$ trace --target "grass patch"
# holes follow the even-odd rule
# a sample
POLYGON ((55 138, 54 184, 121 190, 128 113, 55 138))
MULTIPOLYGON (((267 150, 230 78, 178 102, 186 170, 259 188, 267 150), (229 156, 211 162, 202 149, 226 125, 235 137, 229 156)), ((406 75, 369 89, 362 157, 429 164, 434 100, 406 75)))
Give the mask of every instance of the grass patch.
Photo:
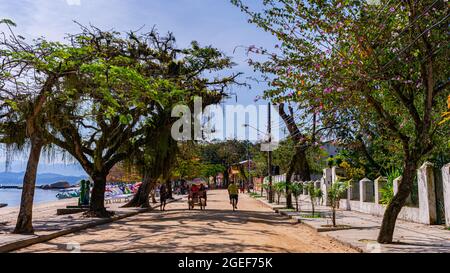
POLYGON ((321 227, 327 228, 338 229, 336 230, 348 229, 352 228, 352 226, 344 225, 335 225, 337 226, 329 225, 322 225, 321 227))
POLYGON ((303 218, 313 219, 324 218, 321 214, 315 214, 313 215, 301 215, 302 219, 303 218))
POLYGON ((375 240, 365 239, 362 239, 358 240, 359 242, 366 243, 377 243, 377 241, 375 240))
POLYGON ((250 197, 255 198, 261 198, 264 197, 259 194, 255 193, 250 193, 250 197))

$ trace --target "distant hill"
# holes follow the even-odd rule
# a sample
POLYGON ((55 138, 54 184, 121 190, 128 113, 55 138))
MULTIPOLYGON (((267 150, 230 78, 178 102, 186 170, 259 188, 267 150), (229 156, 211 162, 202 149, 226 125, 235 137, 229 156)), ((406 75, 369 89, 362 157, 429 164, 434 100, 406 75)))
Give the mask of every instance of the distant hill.
MULTIPOLYGON (((37 179, 36 184, 39 185, 44 185, 53 183, 61 181, 66 181, 71 184, 75 184, 83 179, 87 179, 87 176, 67 176, 58 174, 50 173, 41 173, 37 175, 37 179)), ((16 173, 10 172, 6 173, 0 173, 0 184, 7 185, 5 184, 12 185, 21 185, 23 181, 24 172, 20 172, 16 173)))

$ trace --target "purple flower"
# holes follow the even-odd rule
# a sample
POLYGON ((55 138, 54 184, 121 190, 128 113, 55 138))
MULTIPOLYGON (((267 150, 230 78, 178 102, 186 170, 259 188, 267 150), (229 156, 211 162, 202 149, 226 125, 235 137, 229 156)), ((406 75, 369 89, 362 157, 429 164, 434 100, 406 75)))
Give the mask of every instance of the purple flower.
POLYGON ((330 94, 332 92, 332 88, 328 87, 324 89, 324 93, 326 94, 330 94))
POLYGON ((388 10, 392 13, 395 12, 395 8, 393 7, 392 7, 388 10))

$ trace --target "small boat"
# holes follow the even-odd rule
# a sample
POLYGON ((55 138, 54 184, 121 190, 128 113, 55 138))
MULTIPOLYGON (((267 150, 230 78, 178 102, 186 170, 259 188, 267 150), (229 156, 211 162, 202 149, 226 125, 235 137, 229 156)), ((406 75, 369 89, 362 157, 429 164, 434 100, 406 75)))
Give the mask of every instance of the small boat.
POLYGON ((6 207, 8 205, 6 204, 0 203, 0 208, 6 207))
POLYGON ((80 197, 80 192, 78 188, 74 189, 70 189, 60 190, 60 191, 56 196, 57 198, 61 200, 62 199, 67 199, 80 197))

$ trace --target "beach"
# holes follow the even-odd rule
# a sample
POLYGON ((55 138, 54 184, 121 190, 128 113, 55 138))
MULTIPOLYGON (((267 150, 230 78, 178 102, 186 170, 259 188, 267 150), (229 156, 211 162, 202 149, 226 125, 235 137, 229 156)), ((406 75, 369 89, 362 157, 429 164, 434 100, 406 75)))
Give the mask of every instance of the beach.
MULTIPOLYGON (((52 216, 56 216, 56 210, 59 208, 63 208, 69 205, 77 205, 78 200, 77 198, 67 199, 35 204, 33 207, 33 219, 45 219, 52 216)), ((14 207, 8 207, 0 208, 0 223, 4 224, 5 223, 9 224, 14 223, 17 219, 20 207, 16 206, 14 207)))

